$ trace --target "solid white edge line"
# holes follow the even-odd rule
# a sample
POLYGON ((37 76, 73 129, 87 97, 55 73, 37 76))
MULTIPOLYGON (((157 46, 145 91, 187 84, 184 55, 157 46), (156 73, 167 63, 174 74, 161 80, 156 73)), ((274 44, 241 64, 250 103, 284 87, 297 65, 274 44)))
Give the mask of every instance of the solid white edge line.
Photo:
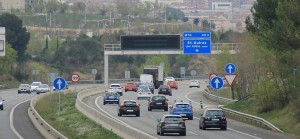
POLYGON ((11 129, 19 139, 24 139, 16 130, 14 127, 13 122, 13 116, 15 108, 20 105, 20 104, 30 100, 32 99, 27 99, 29 100, 26 100, 15 105, 10 112, 10 127, 11 129))
MULTIPOLYGON (((238 131, 230 128, 226 128, 230 130, 244 135, 258 139, 262 139, 260 138, 249 134, 239 131, 238 131)), ((193 93, 195 92, 192 92, 187 94, 186 93, 185 98, 192 102, 196 103, 200 105, 200 103, 192 100, 187 97, 189 94, 193 93)), ((194 118, 199 119, 201 118, 199 118, 194 116, 194 118)))

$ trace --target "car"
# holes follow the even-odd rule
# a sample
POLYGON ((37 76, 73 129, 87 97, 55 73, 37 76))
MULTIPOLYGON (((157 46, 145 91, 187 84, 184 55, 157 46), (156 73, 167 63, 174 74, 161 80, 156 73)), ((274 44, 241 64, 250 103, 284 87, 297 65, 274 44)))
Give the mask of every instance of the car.
POLYGON ((138 100, 142 99, 146 99, 149 100, 152 94, 150 89, 148 88, 141 88, 143 89, 139 89, 137 92, 137 98, 138 100))
POLYGON ((222 109, 214 108, 208 108, 204 110, 204 111, 201 115, 199 121, 199 128, 205 130, 207 128, 221 128, 223 130, 227 130, 227 119, 226 119, 224 111, 222 109))
POLYGON ((31 89, 29 84, 20 84, 18 88, 18 94, 22 93, 26 93, 31 94, 31 89))
POLYGON ((167 95, 172 96, 172 90, 169 85, 160 85, 160 87, 158 89, 158 94, 163 94, 167 95))
POLYGON ((106 105, 108 103, 112 103, 119 104, 119 99, 120 101, 119 94, 116 92, 106 92, 104 97, 103 98, 103 105, 106 105))
POLYGON ((0 97, 0 98, 0 109, 3 110, 4 108, 4 104, 3 104, 5 100, 1 98, 3 97, 0 97))
POLYGON ((195 87, 200 88, 200 82, 197 80, 190 80, 189 86, 190 88, 195 87))
POLYGON ((49 92, 50 92, 50 86, 49 88, 48 84, 42 84, 38 86, 35 90, 36 94, 44 93, 49 92))
POLYGON ((138 87, 138 90, 143 89, 150 89, 149 86, 150 85, 142 84, 138 87))
POLYGON ((149 88, 152 94, 154 94, 154 87, 153 83, 147 83, 144 85, 148 85, 149 88))
POLYGON ((173 77, 166 77, 165 79, 165 83, 169 82, 170 81, 175 81, 175 78, 173 77))
POLYGON ((156 82, 155 86, 154 84, 156 90, 157 89, 158 89, 160 85, 164 85, 164 81, 160 81, 156 82))
POLYGON ((178 133, 183 136, 186 136, 186 126, 185 122, 181 116, 179 115, 164 115, 162 118, 157 120, 157 134, 162 136, 166 133, 178 133))
POLYGON ((135 116, 140 117, 140 105, 137 101, 133 100, 124 100, 119 104, 118 115, 118 116, 127 115, 137 115, 135 116))
POLYGON ((115 91, 116 92, 121 96, 123 95, 123 86, 122 88, 121 84, 115 84, 117 83, 113 84, 110 84, 109 90, 111 91, 115 91))
POLYGON ((193 111, 192 107, 191 102, 176 101, 176 99, 174 104, 170 106, 170 114, 175 115, 179 115, 183 117, 184 118, 188 118, 189 120, 193 120, 193 111))
POLYGON ((137 89, 137 88, 135 84, 136 83, 130 82, 126 84, 125 87, 125 92, 130 91, 135 91, 136 93, 137 89))
POLYGON ((31 86, 30 84, 31 92, 37 91, 35 89, 40 85, 43 83, 39 82, 32 82, 31 86))
POLYGON ((169 85, 171 88, 178 89, 178 84, 174 81, 170 81, 166 84, 169 85))
POLYGON ((165 96, 161 95, 153 95, 148 101, 148 111, 152 111, 152 109, 164 109, 164 111, 168 111, 168 100, 165 96))

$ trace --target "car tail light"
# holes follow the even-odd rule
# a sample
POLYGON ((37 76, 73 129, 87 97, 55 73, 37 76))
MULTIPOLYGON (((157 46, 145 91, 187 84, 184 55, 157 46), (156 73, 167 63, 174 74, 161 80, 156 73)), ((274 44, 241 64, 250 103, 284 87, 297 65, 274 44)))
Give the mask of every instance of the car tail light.
POLYGON ((118 89, 122 89, 120 86, 118 89))
POLYGON ((122 103, 121 102, 120 107, 124 107, 124 103, 122 103))
POLYGON ((185 126, 186 126, 184 121, 183 121, 178 124, 184 127, 185 126))
POLYGON ((173 111, 176 111, 177 109, 178 108, 173 108, 173 111))
POLYGON ((162 122, 162 124, 160 125, 165 126, 169 124, 166 122, 162 122))
POLYGON ((166 99, 164 103, 166 105, 168 105, 168 101, 166 99))

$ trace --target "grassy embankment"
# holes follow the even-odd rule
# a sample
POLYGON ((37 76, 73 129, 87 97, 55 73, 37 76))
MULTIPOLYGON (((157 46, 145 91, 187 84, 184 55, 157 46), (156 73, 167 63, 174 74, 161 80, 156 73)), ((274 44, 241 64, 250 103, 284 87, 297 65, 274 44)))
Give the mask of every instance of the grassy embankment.
MULTIPOLYGON (((227 105, 226 108, 228 108, 245 113, 260 117, 268 121, 286 133, 297 136, 300 136, 300 123, 295 120, 296 115, 293 112, 294 107, 288 106, 282 109, 276 109, 268 112, 262 113, 258 113, 259 104, 256 102, 254 98, 250 98, 250 99, 227 105)), ((227 98, 231 98, 231 94, 229 89, 223 89, 225 90, 220 90, 216 92, 219 96, 227 98)), ((216 94, 213 92, 212 92, 212 93, 216 94)), ((237 96, 236 93, 235 96, 237 96)))
POLYGON ((67 137, 73 139, 120 139, 121 137, 95 123, 77 110, 75 106, 75 101, 74 94, 72 93, 61 94, 61 107, 62 111, 58 111, 58 93, 54 93, 47 97, 44 98, 36 104, 36 109, 41 116, 51 125, 60 132, 67 137))

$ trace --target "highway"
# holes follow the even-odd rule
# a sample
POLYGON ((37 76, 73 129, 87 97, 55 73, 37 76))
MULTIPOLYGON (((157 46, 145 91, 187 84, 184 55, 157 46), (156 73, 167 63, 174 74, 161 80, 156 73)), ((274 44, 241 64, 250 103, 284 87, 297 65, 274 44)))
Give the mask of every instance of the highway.
MULTIPOLYGON (((169 104, 174 103, 174 100, 180 100, 187 101, 191 100, 193 102, 194 116, 194 120, 186 120, 187 130, 187 136, 180 136, 176 134, 169 134, 162 136, 156 134, 156 129, 157 119, 161 118, 164 115, 170 113, 159 110, 147 111, 147 100, 139 100, 141 107, 141 117, 129 116, 125 116, 121 117, 117 116, 118 105, 114 104, 103 105, 103 99, 102 95, 96 95, 89 97, 85 98, 83 101, 92 107, 99 110, 101 109, 107 112, 111 116, 120 120, 155 137, 162 139, 174 138, 175 137, 191 139, 197 139, 201 138, 208 139, 220 139, 218 138, 227 139, 291 139, 295 138, 283 134, 275 133, 275 132, 259 128, 246 124, 232 120, 228 119, 228 130, 226 131, 221 130, 214 128, 206 130, 199 130, 198 120, 201 112, 199 102, 200 100, 204 101, 205 107, 216 107, 217 104, 209 101, 202 97, 202 95, 200 92, 204 90, 206 85, 202 85, 202 87, 198 88, 188 88, 188 85, 181 85, 178 90, 173 90, 173 96, 166 96, 169 100, 169 104)), ((136 100, 136 92, 124 92, 124 94, 121 98, 121 100, 128 99, 132 99, 136 100)), ((155 94, 157 94, 157 90, 155 90, 155 94)))

